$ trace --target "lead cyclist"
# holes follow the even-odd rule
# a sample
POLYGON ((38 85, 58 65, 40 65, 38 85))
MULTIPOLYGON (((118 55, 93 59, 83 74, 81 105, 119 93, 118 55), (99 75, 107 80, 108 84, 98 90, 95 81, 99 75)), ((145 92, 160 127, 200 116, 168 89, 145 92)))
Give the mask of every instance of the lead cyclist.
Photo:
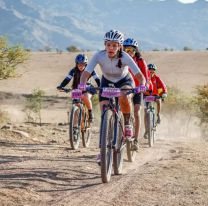
MULTIPOLYGON (((124 36, 120 31, 115 30, 111 30, 106 33, 104 37, 104 41, 105 49, 98 52, 94 55, 84 71, 81 76, 80 81, 78 88, 83 90, 86 88, 86 84, 87 80, 97 64, 99 64, 102 72, 101 88, 105 87, 109 87, 109 84, 113 84, 116 88, 129 89, 134 88, 134 82, 129 72, 128 67, 130 67, 133 73, 140 83, 138 90, 145 93, 146 87, 145 85, 146 81, 140 69, 131 57, 123 50, 123 46, 124 36)), ((127 134, 133 134, 133 128, 130 124, 131 100, 131 95, 125 95, 126 92, 123 92, 119 98, 119 102, 121 110, 124 116, 125 132, 127 134)), ((104 105, 108 103, 108 99, 104 97, 103 98, 100 93, 99 97, 100 107, 102 111, 104 105)))

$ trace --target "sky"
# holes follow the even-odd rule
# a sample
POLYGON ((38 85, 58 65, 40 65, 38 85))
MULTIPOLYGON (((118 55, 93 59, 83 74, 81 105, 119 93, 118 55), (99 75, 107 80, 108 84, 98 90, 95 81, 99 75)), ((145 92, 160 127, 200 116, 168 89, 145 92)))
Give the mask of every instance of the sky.
POLYGON ((178 1, 186 4, 187 3, 193 3, 197 1, 198 0, 178 0, 178 1))

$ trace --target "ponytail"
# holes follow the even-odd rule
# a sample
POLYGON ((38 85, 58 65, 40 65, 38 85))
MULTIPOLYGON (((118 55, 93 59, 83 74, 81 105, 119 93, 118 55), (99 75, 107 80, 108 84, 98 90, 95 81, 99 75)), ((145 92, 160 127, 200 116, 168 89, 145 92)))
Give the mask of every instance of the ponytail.
POLYGON ((136 46, 136 53, 135 54, 136 58, 140 59, 141 57, 142 59, 142 56, 138 48, 136 46))
POLYGON ((118 62, 117 67, 121 68, 122 67, 122 63, 121 59, 123 55, 122 50, 122 48, 121 48, 118 53, 118 60, 119 58, 118 62))

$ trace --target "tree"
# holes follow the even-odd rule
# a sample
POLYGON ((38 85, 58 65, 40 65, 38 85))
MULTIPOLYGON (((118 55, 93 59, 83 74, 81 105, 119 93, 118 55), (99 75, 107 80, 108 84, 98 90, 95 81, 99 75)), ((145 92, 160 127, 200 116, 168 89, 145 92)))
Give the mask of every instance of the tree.
POLYGON ((182 49, 185 51, 191 51, 192 49, 190 47, 186 46, 182 49))
POLYGON ((80 52, 81 50, 76 47, 77 46, 72 45, 68 47, 65 49, 69 52, 80 52))
POLYGON ((0 36, 0 79, 6 79, 10 77, 15 76, 15 71, 18 65, 26 61, 29 57, 29 52, 20 46, 18 45, 10 47, 8 45, 7 39, 4 37, 0 36))

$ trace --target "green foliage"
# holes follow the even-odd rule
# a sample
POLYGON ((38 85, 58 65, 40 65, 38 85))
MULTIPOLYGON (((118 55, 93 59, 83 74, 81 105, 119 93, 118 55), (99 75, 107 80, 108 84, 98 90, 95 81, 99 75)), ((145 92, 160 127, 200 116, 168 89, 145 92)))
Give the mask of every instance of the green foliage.
POLYGON ((42 105, 43 101, 44 91, 43 91, 39 89, 34 89, 32 93, 27 99, 25 107, 25 111, 27 116, 27 121, 30 122, 36 122, 37 118, 39 121, 40 126, 41 124, 41 113, 42 105))
POLYGON ((157 48, 155 48, 151 51, 161 51, 157 48))
POLYGON ((190 47, 186 46, 182 49, 185 51, 191 51, 192 49, 190 47))
POLYGON ((96 94, 92 96, 92 102, 93 108, 97 106, 99 103, 99 96, 100 95, 96 94))
POLYGON ((167 110, 165 111, 173 113, 180 110, 181 111, 192 112, 194 109, 193 98, 190 96, 189 96, 178 89, 174 87, 168 87, 168 97, 165 101, 164 110, 167 110))
POLYGON ((208 84, 201 86, 197 86, 196 88, 197 92, 197 96, 195 98, 195 104, 197 107, 197 115, 200 119, 202 124, 208 124, 208 84))
POLYGON ((5 123, 9 121, 9 118, 8 113, 0 110, 0 124, 5 123))
POLYGON ((51 52, 52 50, 53 49, 49 46, 45 46, 43 50, 47 52, 51 52))
POLYGON ((81 50, 76 47, 77 46, 72 45, 68 47, 65 49, 69 52, 80 52, 81 50))
POLYGON ((5 37, 1 37, 0 35, 0 79, 6 79, 15 75, 15 71, 17 66, 27 60, 29 56, 29 52, 24 49, 20 46, 16 46, 10 47, 8 45, 7 40, 5 37))

